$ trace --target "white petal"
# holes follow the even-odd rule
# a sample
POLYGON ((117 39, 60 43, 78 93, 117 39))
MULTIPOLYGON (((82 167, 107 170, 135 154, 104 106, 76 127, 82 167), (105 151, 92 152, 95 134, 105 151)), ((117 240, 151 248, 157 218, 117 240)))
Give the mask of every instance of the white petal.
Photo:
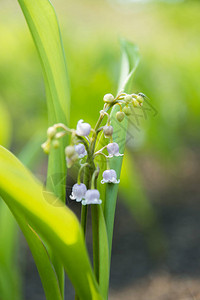
POLYGON ((76 198, 76 202, 81 202, 82 198, 76 198))
POLYGON ((120 154, 119 152, 114 155, 118 157, 119 156, 123 156, 125 154, 120 154))
POLYGON ((109 182, 107 180, 103 179, 101 181, 102 184, 109 182))
POLYGON ((73 194, 73 193, 69 196, 71 200, 75 200, 76 199, 73 194))

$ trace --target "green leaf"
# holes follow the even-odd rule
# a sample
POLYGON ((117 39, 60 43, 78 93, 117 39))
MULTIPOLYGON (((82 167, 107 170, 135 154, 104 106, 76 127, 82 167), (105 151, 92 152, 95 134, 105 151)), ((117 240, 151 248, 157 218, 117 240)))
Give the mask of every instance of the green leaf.
POLYGON ((11 153, 2 147, 0 147, 0 195, 11 209, 16 213, 23 217, 33 230, 43 238, 52 248, 58 255, 65 268, 65 269, 81 300, 98 300, 103 299, 98 290, 98 286, 94 277, 85 245, 83 235, 78 220, 72 211, 50 193, 45 193, 42 186, 32 175, 11 153))
POLYGON ((18 268, 17 263, 18 245, 18 228, 17 224, 10 211, 6 204, 5 204, 0 197, 0 246, 1 244, 0 251, 0 294, 2 299, 9 300, 11 299, 16 300, 21 300, 22 298, 21 287, 20 272, 18 268))
POLYGON ((102 207, 101 205, 94 205, 91 207, 92 215, 92 219, 93 241, 93 262, 94 270, 99 286, 101 293, 106 300, 108 296, 109 276, 109 258, 108 239, 106 226, 104 217, 102 207))
MULTIPOLYGON (((12 210, 12 206, 8 208, 6 205, 7 211, 10 208, 22 231, 25 237, 30 249, 37 267, 42 283, 44 289, 46 300, 61 300, 62 298, 57 276, 45 246, 40 238, 37 234, 30 226, 26 221, 22 214, 19 213, 16 208, 12 210)), ((43 140, 40 133, 32 137, 25 147, 21 151, 18 156, 23 163, 28 167, 32 167, 38 159, 39 153, 41 156, 41 148, 40 146, 43 140)), ((11 218, 15 221, 13 217, 11 218)))
POLYGON ((2 101, 1 97, 0 99, 0 144, 6 147, 10 144, 11 140, 11 136, 12 130, 11 121, 9 113, 6 107, 2 101))
POLYGON ((27 167, 32 171, 36 169, 42 156, 44 156, 41 150, 41 145, 43 142, 45 138, 44 134, 42 134, 39 132, 38 132, 33 136, 32 136, 17 156, 20 161, 27 167))
MULTIPOLYGON (((68 78, 64 50, 59 27, 56 15, 52 4, 47 0, 36 0, 32 1, 28 0, 18 0, 25 17, 37 49, 42 64, 46 90, 48 112, 49 126, 56 123, 63 123, 67 125, 69 123, 70 103, 69 81, 68 78)), ((60 142, 60 147, 57 149, 52 149, 49 156, 47 183, 47 188, 54 193, 65 203, 66 191, 65 184, 67 171, 64 150, 67 143, 67 138, 65 137, 60 142)), ((52 254, 53 261, 58 277, 63 295, 64 287, 64 276, 63 269, 58 259, 52 254)))
MULTIPOLYGON (((13 299, 14 300, 22 300, 21 290, 20 270, 17 267, 16 257, 17 259, 18 245, 18 229, 17 224, 8 208, 0 198, 0 245, 4 245, 0 249, 0 294, 2 299, 7 300, 13 299)), ((11 124, 11 120, 7 108, 0 97, 0 144, 7 147, 10 145, 12 128, 11 124)))
MULTIPOLYGON (((119 84, 118 92, 123 90, 128 93, 130 90, 133 77, 135 71, 139 62, 139 54, 138 49, 136 45, 125 40, 122 40, 121 43, 122 50, 121 69, 121 74, 119 84)), ((116 204, 118 189, 118 185, 114 184, 106 184, 105 200, 104 203, 105 203, 104 212, 107 229, 108 234, 109 254, 111 258, 111 253, 113 232, 114 220, 116 204)), ((128 119, 126 116, 121 123, 117 121, 115 116, 117 111, 119 110, 119 106, 117 105, 113 107, 111 114, 111 124, 114 130, 113 141, 118 143, 119 147, 120 153, 124 153, 125 146, 126 140, 126 135, 128 127, 128 119)), ((115 170, 117 174, 117 178, 120 178, 121 169, 123 157, 114 157, 109 160, 110 168, 115 170)))
POLYGON ((25 217, 21 214, 17 208, 13 205, 8 204, 8 206, 12 212, 20 227, 26 239, 32 253, 35 262, 37 266, 40 277, 44 288, 45 294, 47 300, 62 300, 61 292, 59 286, 58 279, 56 274, 45 246, 42 241, 38 235, 27 222, 25 217))

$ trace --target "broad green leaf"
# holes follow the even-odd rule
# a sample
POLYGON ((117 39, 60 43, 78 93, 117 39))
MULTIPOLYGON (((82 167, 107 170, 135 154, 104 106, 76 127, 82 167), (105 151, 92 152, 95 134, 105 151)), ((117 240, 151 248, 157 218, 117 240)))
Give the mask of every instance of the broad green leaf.
MULTIPOLYGON (((1 297, 5 300, 11 300, 9 299, 17 300, 22 300, 21 289, 20 273, 16 264, 18 249, 17 245, 18 237, 18 231, 17 224, 8 208, 0 198, 0 245, 4 245, 0 247, 0 293, 1 297)), ((4 103, 0 100, 0 144, 7 147, 10 145, 11 139, 11 134, 12 130, 11 121, 9 114, 4 103)))
POLYGON ((27 222, 25 217, 19 211, 14 205, 7 204, 13 214, 19 225, 26 239, 32 253, 35 262, 37 266, 40 277, 44 288, 45 294, 47 300, 62 300, 62 298, 57 277, 49 256, 44 244, 38 235, 31 227, 27 222))
POLYGON ((0 294, 2 299, 9 300, 11 299, 16 300, 22 300, 20 273, 17 263, 18 245, 18 226, 9 209, 0 197, 0 258, 0 294))
MULTIPOLYGON (((49 126, 53 124, 61 122, 67 125, 69 123, 70 103, 69 82, 67 72, 64 50, 57 18, 52 4, 47 0, 36 0, 32 1, 28 0, 18 0, 25 17, 40 57, 44 76, 47 99, 49 126)), ((66 190, 65 186, 66 176, 66 164, 64 152, 64 149, 67 143, 67 138, 65 138, 60 141, 60 147, 57 149, 52 149, 49 156, 47 183, 47 188, 53 192, 65 203, 66 190)), ((63 294, 64 288, 64 276, 63 269, 58 260, 53 254, 53 261, 57 274, 63 294)))
POLYGON ((31 174, 11 153, 2 147, 0 147, 0 195, 12 210, 24 217, 32 229, 43 238, 45 239, 59 257, 64 266, 67 273, 75 288, 75 289, 81 300, 98 300, 103 299, 98 290, 98 286, 94 277, 85 245, 81 228, 75 215, 59 200, 49 193, 45 193, 41 184, 37 182, 35 178, 31 174))
MULTIPOLYGON (((46 299, 53 300, 61 300, 62 298, 57 276, 53 266, 46 248, 39 236, 37 234, 30 226, 23 217, 23 215, 17 212, 17 208, 13 209, 10 206, 10 209, 15 217, 25 237, 30 249, 37 267, 41 280, 45 293, 46 299)), ((40 146, 44 138, 44 136, 42 140, 41 134, 37 134, 33 137, 32 137, 25 147, 23 148, 18 157, 26 166, 30 168, 34 165, 37 164, 38 158, 41 154, 41 148, 40 146)))
MULTIPOLYGON (((134 73, 139 62, 139 57, 138 50, 137 46, 122 39, 121 44, 122 50, 121 69, 121 73, 118 91, 124 90, 126 93, 130 92, 131 85, 134 73)), ((105 201, 104 213, 107 229, 108 235, 109 253, 111 257, 112 240, 113 232, 114 220, 116 204, 118 189, 118 185, 114 184, 106 184, 105 201)), ((120 153, 124 153, 125 146, 126 140, 126 135, 128 127, 128 119, 126 116, 121 123, 117 121, 115 116, 117 111, 119 110, 119 106, 117 105, 113 107, 111 114, 111 124, 114 130, 113 141, 118 143, 119 147, 120 153)), ((114 157, 109 160, 110 168, 115 170, 119 179, 120 177, 121 169, 123 157, 114 157)))

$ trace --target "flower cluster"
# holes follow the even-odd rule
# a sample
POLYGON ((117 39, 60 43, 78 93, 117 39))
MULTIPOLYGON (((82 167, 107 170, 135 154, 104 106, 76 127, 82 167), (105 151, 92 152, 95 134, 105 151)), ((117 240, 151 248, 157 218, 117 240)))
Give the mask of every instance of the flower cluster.
POLYGON ((80 165, 78 176, 77 183, 73 185, 70 199, 82 203, 82 205, 95 204, 101 204, 100 193, 97 189, 97 180, 99 173, 99 168, 96 164, 95 158, 99 155, 101 155, 106 159, 107 165, 107 169, 103 171, 101 182, 103 184, 117 184, 121 181, 117 178, 117 174, 114 169, 110 169, 109 162, 113 157, 124 156, 119 150, 119 145, 115 142, 113 142, 113 128, 111 124, 110 116, 108 112, 113 106, 118 105, 119 109, 116 114, 116 119, 120 122, 122 122, 125 116, 129 116, 131 113, 131 107, 138 107, 142 106, 145 99, 145 95, 141 93, 137 94, 128 94, 121 92, 115 97, 111 94, 106 94, 103 99, 104 103, 104 108, 100 111, 100 115, 95 127, 92 129, 90 124, 84 122, 82 119, 78 121, 76 129, 70 129, 61 123, 56 124, 48 128, 47 133, 47 141, 42 146, 44 152, 48 154, 51 148, 59 148, 59 139, 68 134, 72 135, 70 145, 65 148, 66 163, 68 168, 72 167, 75 163, 79 163, 80 165), (98 138, 98 134, 102 131, 106 139, 110 141, 100 149, 96 151, 96 143, 98 138), (105 125, 101 126, 104 117, 106 117, 107 121, 105 125), (83 180, 82 177, 82 172, 83 174, 83 180))

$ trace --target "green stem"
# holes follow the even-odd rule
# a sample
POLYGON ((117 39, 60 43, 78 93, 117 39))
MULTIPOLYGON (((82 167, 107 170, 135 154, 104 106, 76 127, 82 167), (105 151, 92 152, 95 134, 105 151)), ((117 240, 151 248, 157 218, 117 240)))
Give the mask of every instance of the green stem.
POLYGON ((81 175, 83 171, 86 166, 90 166, 89 165, 88 163, 84 163, 80 168, 78 174, 77 183, 80 184, 81 182, 81 175))
MULTIPOLYGON (((104 114, 100 114, 99 118, 95 126, 94 131, 95 131, 92 137, 91 145, 90 149, 91 147, 91 155, 95 154, 94 153, 95 147, 97 136, 99 132, 99 130, 98 130, 102 122, 105 115, 104 114)), ((105 106, 104 111, 106 114, 107 112, 110 108, 111 106, 112 108, 112 103, 111 105, 105 106)))
POLYGON ((87 214, 87 205, 82 205, 81 214, 81 225, 83 232, 85 238, 86 232, 86 228, 87 214))

